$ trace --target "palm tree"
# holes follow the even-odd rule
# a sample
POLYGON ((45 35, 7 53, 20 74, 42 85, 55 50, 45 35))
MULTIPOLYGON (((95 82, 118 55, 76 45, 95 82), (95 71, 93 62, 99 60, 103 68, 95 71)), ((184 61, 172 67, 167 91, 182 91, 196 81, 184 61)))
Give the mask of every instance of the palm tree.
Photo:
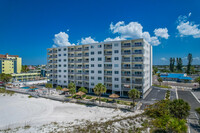
POLYGON ((159 78, 157 79, 160 84, 160 87, 162 82, 163 82, 162 78, 159 78))
POLYGON ((63 88, 61 86, 57 86, 56 89, 58 91, 59 91, 63 88))
POLYGON ((100 97, 101 99, 101 94, 106 92, 107 90, 107 88, 105 87, 106 86, 101 83, 98 83, 93 89, 95 94, 99 96, 99 104, 100 102, 101 104, 101 100, 100 97))
POLYGON ((81 89, 80 87, 78 91, 81 91, 85 93, 88 93, 88 90, 83 87, 81 87, 81 89))
POLYGON ((200 89, 200 77, 197 77, 195 80, 195 82, 198 82, 199 86, 200 89))
POLYGON ((135 105, 135 99, 141 98, 140 97, 140 91, 139 91, 136 89, 131 89, 128 93, 129 98, 133 100, 133 108, 135 105))
POLYGON ((76 93, 76 87, 74 83, 72 82, 68 84, 69 93, 73 95, 76 93))
POLYGON ((45 87, 48 88, 48 93, 50 93, 50 88, 53 88, 53 85, 49 83, 45 84, 45 87))

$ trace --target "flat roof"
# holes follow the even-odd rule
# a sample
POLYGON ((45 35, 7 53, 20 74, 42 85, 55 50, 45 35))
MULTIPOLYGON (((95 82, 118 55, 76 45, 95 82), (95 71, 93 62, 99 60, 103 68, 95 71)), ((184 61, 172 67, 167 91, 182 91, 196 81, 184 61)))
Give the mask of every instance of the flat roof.
POLYGON ((184 74, 182 73, 176 74, 178 73, 167 73, 169 74, 164 74, 162 75, 161 73, 160 77, 165 78, 174 78, 181 79, 192 80, 192 78, 190 77, 184 76, 184 74))

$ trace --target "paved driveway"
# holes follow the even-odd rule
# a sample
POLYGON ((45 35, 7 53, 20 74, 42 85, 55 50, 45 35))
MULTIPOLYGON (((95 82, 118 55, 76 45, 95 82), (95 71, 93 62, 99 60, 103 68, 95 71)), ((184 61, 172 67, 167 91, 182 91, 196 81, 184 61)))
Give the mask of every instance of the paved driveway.
POLYGON ((184 91, 178 90, 178 95, 179 99, 182 99, 188 102, 190 105, 191 106, 190 115, 188 119, 188 123, 190 127, 190 133, 198 133, 200 132, 200 128, 198 124, 198 115, 195 111, 196 108, 199 107, 200 107, 200 104, 192 94, 190 91, 184 91))

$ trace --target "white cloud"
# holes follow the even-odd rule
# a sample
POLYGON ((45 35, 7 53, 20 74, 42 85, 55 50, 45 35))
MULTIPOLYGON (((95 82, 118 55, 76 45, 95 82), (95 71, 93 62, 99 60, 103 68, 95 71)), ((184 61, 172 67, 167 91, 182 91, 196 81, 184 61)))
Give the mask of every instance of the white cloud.
POLYGON ((98 41, 96 41, 92 38, 91 37, 90 35, 89 37, 83 38, 81 38, 81 44, 85 44, 98 43, 98 41))
POLYGON ((161 59, 162 61, 166 61, 168 60, 164 57, 162 57, 161 59))
POLYGON ((67 46, 74 45, 76 44, 71 44, 69 41, 69 35, 68 34, 64 32, 60 32, 60 33, 54 35, 54 40, 53 38, 54 43, 53 47, 56 47, 59 46, 57 47, 62 46, 67 46))
POLYGON ((109 37, 105 39, 104 42, 114 41, 125 40, 127 39, 123 38, 122 38, 118 36, 114 38, 111 38, 109 37))
POLYGON ((157 37, 159 37, 163 38, 168 39, 169 35, 168 33, 168 29, 166 28, 157 28, 159 29, 155 29, 154 32, 157 37))
POLYGON ((199 57, 194 57, 193 60, 199 61, 200 59, 199 57))
POLYGON ((193 36, 193 38, 200 38, 200 33, 199 24, 196 24, 193 22, 188 21, 188 19, 191 15, 191 14, 190 12, 188 16, 179 16, 178 18, 178 22, 177 29, 179 33, 180 37, 189 36, 193 36))
POLYGON ((190 17, 192 13, 191 12, 187 15, 190 17))
MULTIPOLYGON (((158 28, 158 32, 159 31, 163 33, 157 34, 159 36, 155 36, 151 37, 149 33, 150 32, 144 31, 143 33, 143 27, 140 23, 136 22, 130 22, 130 23, 126 25, 124 22, 125 21, 120 21, 114 25, 113 24, 112 22, 110 25, 110 29, 114 34, 116 33, 120 35, 122 39, 123 38, 129 39, 128 38, 134 39, 143 38, 148 42, 153 45, 156 46, 160 44, 160 42, 158 38, 159 37, 163 38, 168 39, 168 36, 169 37, 167 28, 163 28, 165 30, 160 30, 161 28, 158 28)), ((156 29, 156 33, 158 33, 157 31, 156 29)))

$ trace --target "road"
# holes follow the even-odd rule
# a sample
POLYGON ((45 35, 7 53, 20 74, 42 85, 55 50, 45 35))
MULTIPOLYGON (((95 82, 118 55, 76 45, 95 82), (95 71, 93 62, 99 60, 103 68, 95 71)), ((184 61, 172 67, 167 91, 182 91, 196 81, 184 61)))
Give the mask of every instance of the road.
POLYGON ((190 91, 186 91, 178 90, 178 95, 179 99, 182 99, 189 103, 191 107, 189 119, 188 117, 188 123, 190 127, 190 133, 198 133, 200 132, 200 128, 198 124, 198 121, 199 117, 197 113, 195 111, 196 108, 199 107, 200 107, 200 104, 192 94, 190 91))
MULTIPOLYGON (((141 101, 143 104, 140 109, 142 109, 142 110, 148 105, 155 103, 157 101, 165 99, 165 96, 166 92, 168 89, 161 88, 155 87, 153 87, 150 93, 141 101)), ((174 89, 169 89, 171 93, 170 100, 176 99, 176 94, 174 89)))

